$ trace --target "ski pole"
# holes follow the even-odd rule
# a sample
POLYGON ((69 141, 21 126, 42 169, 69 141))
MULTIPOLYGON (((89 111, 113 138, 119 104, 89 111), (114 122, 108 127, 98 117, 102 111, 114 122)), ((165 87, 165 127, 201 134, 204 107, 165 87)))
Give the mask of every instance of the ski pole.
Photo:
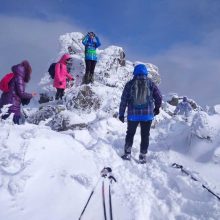
POLYGON ((91 192, 89 197, 83 209, 79 218, 79 220, 81 220, 82 217, 88 205, 90 200, 94 193, 96 188, 99 183, 101 179, 101 177, 105 177, 107 176, 110 171, 111 173, 111 168, 109 167, 104 167, 102 171, 101 170, 101 175, 97 181, 94 187, 91 192))
POLYGON ((86 205, 85 205, 83 210, 79 218, 79 220, 80 220, 84 213, 86 209, 86 207, 87 207, 90 200, 92 196, 93 195, 96 188, 101 178, 100 176, 99 178, 91 193, 90 194, 90 195, 86 203, 86 205))
POLYGON ((215 193, 209 188, 205 185, 202 183, 196 178, 188 172, 185 170, 183 166, 176 163, 174 163, 173 162, 172 167, 179 169, 188 176, 190 176, 191 179, 195 181, 200 183, 202 186, 204 188, 210 193, 214 196, 220 201, 220 196, 219 196, 215 193))
POLYGON ((102 186, 102 199, 103 205, 104 219, 107 220, 106 210, 105 197, 105 179, 109 174, 110 172, 111 174, 112 170, 110 167, 104 167, 101 172, 101 177, 103 177, 102 186))
POLYGON ((105 198, 105 191, 104 180, 103 178, 102 187, 102 194, 103 204, 104 218, 106 220, 107 220, 106 211, 105 198))
POLYGON ((114 178, 111 174, 108 178, 110 182, 109 187, 109 202, 110 216, 110 220, 113 220, 113 216, 112 205, 111 190, 111 186, 112 182, 113 181, 117 182, 115 178, 114 178))

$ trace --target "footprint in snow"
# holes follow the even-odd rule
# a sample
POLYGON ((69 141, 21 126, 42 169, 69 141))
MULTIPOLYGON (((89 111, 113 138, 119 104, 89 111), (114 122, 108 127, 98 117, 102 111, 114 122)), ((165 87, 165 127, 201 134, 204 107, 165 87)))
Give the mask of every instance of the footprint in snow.
POLYGON ((92 186, 92 179, 89 177, 83 174, 78 174, 76 175, 71 175, 70 177, 76 181, 80 184, 86 187, 86 188, 90 186, 91 184, 92 186))

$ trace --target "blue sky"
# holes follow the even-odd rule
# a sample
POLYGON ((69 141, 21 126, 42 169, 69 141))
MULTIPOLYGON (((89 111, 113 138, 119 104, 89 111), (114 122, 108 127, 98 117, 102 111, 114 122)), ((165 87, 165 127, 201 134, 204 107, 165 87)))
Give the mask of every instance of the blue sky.
POLYGON ((160 73, 163 80, 160 87, 164 93, 171 92, 176 92, 180 95, 187 95, 193 98, 201 104, 215 104, 220 103, 218 95, 220 90, 218 84, 220 68, 220 46, 219 42, 220 36, 220 2, 217 0, 158 0, 98 1, 52 0, 21 0, 17 1, 10 0, 1 2, 0 15, 1 36, 0 37, 0 56, 1 62, 0 69, 0 73, 8 71, 11 65, 25 58, 30 60, 33 66, 34 74, 32 84, 37 82, 44 71, 46 71, 51 60, 57 56, 58 44, 58 36, 67 32, 78 31, 85 33, 92 30, 98 34, 102 42, 102 49, 110 45, 117 45, 123 47, 126 53, 127 60, 135 61, 137 60, 152 63, 159 67, 160 73))

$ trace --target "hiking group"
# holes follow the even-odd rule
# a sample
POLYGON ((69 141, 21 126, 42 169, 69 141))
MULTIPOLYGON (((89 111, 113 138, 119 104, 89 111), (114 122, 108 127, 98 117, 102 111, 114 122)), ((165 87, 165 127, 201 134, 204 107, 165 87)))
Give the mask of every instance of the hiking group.
MULTIPOLYGON (((125 121, 125 111, 127 107, 127 130, 125 139, 124 152, 122 159, 127 160, 131 160, 131 151, 134 137, 138 125, 140 124, 141 132, 141 138, 139 160, 140 163, 146 163, 146 155, 148 150, 150 130, 152 122, 155 116, 159 114, 162 101, 162 97, 158 88, 152 80, 148 76, 149 71, 144 64, 139 64, 134 67, 133 75, 133 79, 127 82, 122 93, 120 106, 119 109, 119 120, 124 123, 125 121)), ((32 69, 30 63, 25 60, 11 68, 12 72, 4 76, 0 82, 0 90, 2 90, 2 94, 0 100, 0 109, 5 105, 9 105, 8 113, 0 116, 2 119, 6 119, 12 114, 14 124, 19 124, 21 116, 21 105, 28 104, 33 97, 37 95, 35 92, 29 93, 25 93, 25 84, 30 81, 32 69)), ((56 89, 55 100, 62 100, 67 84, 67 79, 73 81, 74 79, 70 73, 72 62, 71 55, 76 53, 70 45, 68 48, 68 53, 64 54, 57 63, 52 63, 48 71, 53 81, 53 85, 56 89)), ((97 55, 96 50, 101 44, 99 39, 93 32, 89 32, 82 40, 82 43, 85 47, 85 73, 81 84, 88 84, 94 82, 94 72, 97 61, 97 55)), ((182 109, 187 109, 183 111, 191 110, 187 101, 186 96, 183 101, 185 102, 176 107, 175 114, 182 113, 182 109)))

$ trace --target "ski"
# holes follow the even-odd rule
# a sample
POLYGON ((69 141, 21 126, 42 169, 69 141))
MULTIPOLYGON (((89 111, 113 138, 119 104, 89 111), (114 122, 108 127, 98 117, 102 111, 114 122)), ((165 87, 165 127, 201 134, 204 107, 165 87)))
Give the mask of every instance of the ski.
POLYGON ((180 169, 182 173, 186 174, 188 176, 193 180, 200 183, 204 189, 205 189, 214 196, 220 201, 220 196, 215 193, 208 187, 200 181, 195 177, 181 165, 177 164, 178 163, 173 163, 172 166, 174 168, 180 169))

